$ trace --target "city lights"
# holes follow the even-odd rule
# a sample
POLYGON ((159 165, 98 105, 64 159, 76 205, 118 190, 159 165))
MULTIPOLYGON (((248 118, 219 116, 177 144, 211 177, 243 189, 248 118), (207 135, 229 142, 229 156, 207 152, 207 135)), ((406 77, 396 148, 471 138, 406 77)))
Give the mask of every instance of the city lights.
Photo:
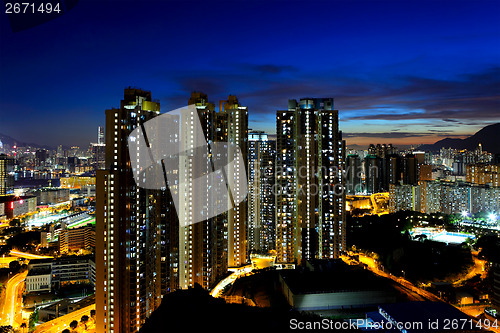
POLYGON ((201 1, 65 1, 60 12, 46 10, 55 4, 32 11, 29 3, 6 1, 0 43, 6 50, 0 53, 0 234, 0 332, 61 333, 244 332, 285 332, 301 328, 387 331, 500 331, 500 144, 498 1, 481 0, 441 1, 201 1))

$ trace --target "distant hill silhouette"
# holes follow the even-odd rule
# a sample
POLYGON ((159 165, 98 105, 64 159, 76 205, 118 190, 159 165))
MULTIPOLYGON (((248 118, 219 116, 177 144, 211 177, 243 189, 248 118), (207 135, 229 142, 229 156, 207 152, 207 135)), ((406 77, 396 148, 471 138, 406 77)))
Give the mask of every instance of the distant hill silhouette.
POLYGON ((470 137, 463 139, 458 139, 446 138, 433 144, 419 146, 419 150, 430 151, 438 151, 442 148, 464 149, 471 150, 475 150, 478 146, 480 142, 484 151, 495 154, 500 153, 500 123, 496 123, 485 127, 470 137))
POLYGON ((0 133, 0 142, 1 140, 3 144, 6 144, 12 147, 12 146, 16 145, 20 147, 24 147, 29 146, 39 148, 52 149, 52 147, 45 145, 41 145, 33 143, 26 143, 6 135, 0 133))

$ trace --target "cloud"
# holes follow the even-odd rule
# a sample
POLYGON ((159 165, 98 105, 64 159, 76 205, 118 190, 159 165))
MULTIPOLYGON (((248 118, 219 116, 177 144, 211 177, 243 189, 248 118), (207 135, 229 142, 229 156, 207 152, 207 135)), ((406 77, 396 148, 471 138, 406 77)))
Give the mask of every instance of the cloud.
POLYGON ((376 133, 368 132, 355 132, 347 133, 343 132, 342 135, 344 139, 351 138, 361 137, 384 138, 397 138, 395 139, 403 138, 420 137, 433 136, 437 136, 442 137, 440 136, 451 137, 463 137, 463 135, 451 134, 447 131, 435 131, 429 130, 432 132, 397 132, 393 131, 389 132, 374 132, 376 133))
POLYGON ((296 67, 287 65, 276 65, 272 64, 256 65, 248 64, 243 67, 245 67, 256 72, 263 74, 280 74, 284 72, 295 72, 298 70, 296 67))
POLYGON ((169 106, 173 101, 185 104, 191 91, 202 91, 208 94, 210 100, 216 103, 220 99, 225 99, 230 94, 236 95, 242 104, 249 107, 250 124, 255 129, 262 129, 274 132, 276 111, 287 109, 288 99, 298 99, 304 97, 333 97, 344 129, 346 138, 366 137, 395 139, 431 137, 462 137, 500 119, 500 97, 497 90, 500 85, 500 67, 492 67, 475 72, 465 73, 446 79, 402 75, 346 73, 339 69, 327 69, 317 72, 307 72, 285 64, 240 64, 220 64, 215 69, 200 71, 169 73, 168 78, 174 81, 177 89, 168 91, 162 101, 162 106, 169 106), (377 127, 371 134, 364 129, 362 133, 355 133, 358 127, 370 126, 374 124, 387 124, 388 132, 383 134, 377 127), (407 129, 402 133, 401 128, 407 129))

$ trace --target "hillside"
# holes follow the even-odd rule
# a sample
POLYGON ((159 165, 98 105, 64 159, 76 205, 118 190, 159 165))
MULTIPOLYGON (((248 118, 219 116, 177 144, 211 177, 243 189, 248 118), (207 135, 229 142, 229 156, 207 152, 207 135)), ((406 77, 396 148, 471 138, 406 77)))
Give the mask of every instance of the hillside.
POLYGON ((419 149, 426 151, 438 151, 442 148, 449 148, 460 149, 475 150, 480 142, 484 150, 493 154, 500 153, 500 123, 496 123, 485 127, 470 137, 463 139, 458 139, 446 138, 433 144, 420 146, 419 149))

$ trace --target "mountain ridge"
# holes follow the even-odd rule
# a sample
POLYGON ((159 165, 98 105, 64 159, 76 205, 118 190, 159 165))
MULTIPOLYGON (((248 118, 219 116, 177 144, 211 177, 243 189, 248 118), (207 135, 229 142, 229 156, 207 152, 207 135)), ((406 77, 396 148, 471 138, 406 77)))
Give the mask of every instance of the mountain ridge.
POLYGON ((500 153, 500 123, 496 123, 484 127, 473 135, 465 139, 447 138, 438 141, 433 144, 422 145, 418 147, 420 150, 429 151, 438 151, 442 148, 464 149, 471 150, 475 150, 481 143, 483 151, 486 151, 490 153, 496 154, 500 153))

